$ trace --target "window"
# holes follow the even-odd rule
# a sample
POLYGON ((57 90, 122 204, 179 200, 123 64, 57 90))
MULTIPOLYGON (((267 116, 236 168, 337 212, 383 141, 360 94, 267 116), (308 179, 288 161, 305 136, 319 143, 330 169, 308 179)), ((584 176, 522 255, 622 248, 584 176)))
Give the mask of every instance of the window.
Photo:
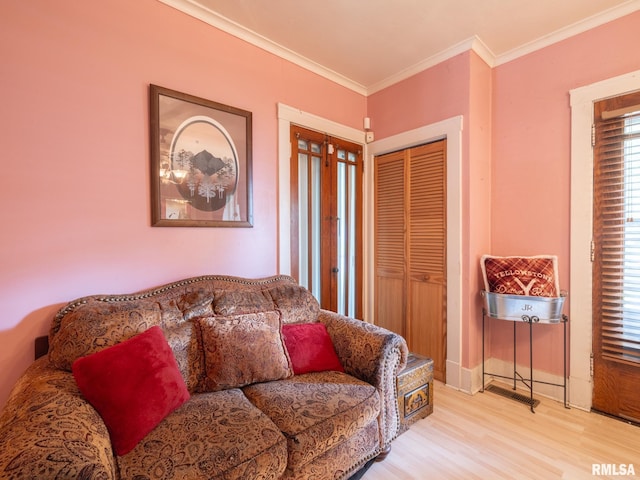
POLYGON ((595 107, 596 135, 594 165, 594 306, 596 333, 596 352, 612 361, 640 363, 640 94, 632 94, 598 102, 595 107))

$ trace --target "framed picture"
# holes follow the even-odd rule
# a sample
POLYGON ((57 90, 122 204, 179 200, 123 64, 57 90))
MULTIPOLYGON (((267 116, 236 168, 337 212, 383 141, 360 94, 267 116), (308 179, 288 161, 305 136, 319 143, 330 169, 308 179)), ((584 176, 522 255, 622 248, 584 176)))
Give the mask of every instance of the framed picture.
POLYGON ((152 226, 204 227, 252 227, 252 116, 250 112, 161 87, 150 85, 151 187, 152 226))

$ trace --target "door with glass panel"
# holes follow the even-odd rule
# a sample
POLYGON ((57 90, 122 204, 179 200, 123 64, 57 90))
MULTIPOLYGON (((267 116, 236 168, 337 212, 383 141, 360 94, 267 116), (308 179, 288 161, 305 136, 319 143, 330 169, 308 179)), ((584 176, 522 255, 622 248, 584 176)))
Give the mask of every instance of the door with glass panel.
POLYGON ((359 145, 296 126, 291 126, 291 189, 292 275, 313 293, 323 308, 357 318, 362 317, 362 149, 359 145))
POLYGON ((640 397, 638 388, 640 384, 640 92, 596 102, 594 110, 594 226, 592 247, 593 275, 593 408, 620 417, 640 422, 640 397))

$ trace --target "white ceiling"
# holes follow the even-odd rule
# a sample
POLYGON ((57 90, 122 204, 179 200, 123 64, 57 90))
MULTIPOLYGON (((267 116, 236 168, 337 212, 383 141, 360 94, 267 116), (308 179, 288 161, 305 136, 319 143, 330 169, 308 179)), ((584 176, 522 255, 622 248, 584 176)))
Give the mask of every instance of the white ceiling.
POLYGON ((313 0, 159 0, 182 11, 364 94, 370 94, 454 55, 472 48, 491 66, 499 65, 542 47, 584 31, 640 9, 640 0, 313 0))

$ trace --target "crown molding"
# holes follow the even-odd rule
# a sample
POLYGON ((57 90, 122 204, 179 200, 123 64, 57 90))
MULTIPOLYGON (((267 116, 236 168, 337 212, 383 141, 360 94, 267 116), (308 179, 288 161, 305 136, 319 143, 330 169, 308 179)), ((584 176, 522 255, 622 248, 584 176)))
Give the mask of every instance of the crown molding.
POLYGON ((419 62, 381 81, 374 84, 367 88, 367 96, 388 87, 447 60, 462 53, 472 50, 476 53, 492 68, 495 62, 495 56, 487 46, 483 43, 479 37, 473 36, 433 56, 419 62))
POLYGON ((368 86, 363 85, 348 78, 262 36, 191 0, 157 0, 163 3, 262 49, 332 81, 365 96, 370 95, 467 51, 472 50, 492 68, 507 63, 516 59, 634 12, 640 10, 640 0, 632 0, 586 19, 497 56, 490 50, 478 36, 471 37, 437 54, 419 62, 387 78, 368 86))
POLYGON ((639 10, 640 10, 640 0, 631 0, 623 4, 617 6, 578 22, 507 52, 496 57, 495 67, 504 64, 533 52, 549 46, 610 22, 639 10))
POLYGON ((209 9, 190 0, 158 0, 158 1, 200 20, 225 32, 286 60, 291 62, 347 88, 366 96, 367 92, 366 87, 291 50, 278 44, 259 34, 209 9))

